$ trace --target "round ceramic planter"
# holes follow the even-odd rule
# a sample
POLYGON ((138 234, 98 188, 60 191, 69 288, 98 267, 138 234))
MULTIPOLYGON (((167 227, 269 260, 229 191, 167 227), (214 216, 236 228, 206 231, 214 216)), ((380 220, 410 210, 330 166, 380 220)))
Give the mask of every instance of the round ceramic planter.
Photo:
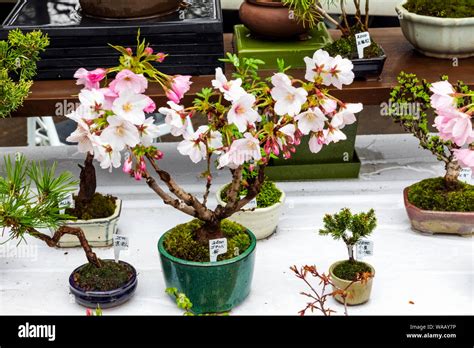
POLYGON ((434 234, 438 233, 443 234, 454 234, 466 236, 471 236, 474 231, 474 212, 448 212, 423 210, 409 202, 408 197, 409 188, 405 188, 404 193, 404 201, 407 213, 409 217, 412 227, 416 230, 426 233, 434 234))
MULTIPOLYGON (((242 211, 234 214, 228 219, 238 223, 252 231, 258 240, 266 238, 270 236, 276 231, 282 211, 286 197, 284 192, 281 189, 282 194, 279 202, 269 207, 263 208, 257 208, 252 211, 242 211)), ((225 186, 224 186, 215 194, 219 205, 225 206, 227 204, 221 198, 221 194, 225 186)))
MULTIPOLYGON (((75 284, 74 279, 74 274, 87 265, 83 265, 74 270, 69 277, 70 291, 74 295, 76 303, 88 308, 96 308, 99 306, 103 309, 119 306, 129 300, 133 295, 136 289, 138 282, 136 269, 131 265, 123 261, 118 261, 121 263, 130 266, 133 272, 132 278, 124 285, 117 289, 109 291, 84 291, 75 284)), ((114 261, 112 260, 103 260, 106 261, 114 261)))
POLYGON ((428 56, 439 58, 462 58, 474 56, 474 17, 464 18, 442 18, 420 15, 409 12, 403 5, 407 2, 405 1, 396 7, 400 20, 401 27, 404 34, 408 41, 420 52, 428 56))
POLYGON ((161 237, 158 243, 158 248, 164 277, 167 288, 176 288, 187 296, 193 304, 192 311, 197 314, 210 313, 219 313, 228 311, 242 302, 248 295, 250 291, 254 268, 255 259, 256 239, 252 232, 248 231, 251 238, 251 245, 245 252, 235 258, 223 261, 213 262, 192 262, 179 259, 169 254, 165 249, 163 245, 164 240, 168 232, 161 237))
POLYGON ((172 13, 178 10, 182 1, 180 0, 117 0, 79 0, 82 12, 88 16, 104 19, 139 19, 155 17, 172 13))
MULTIPOLYGON (((350 293, 346 298, 346 305, 359 305, 367 302, 370 298, 372 287, 373 281, 373 277, 369 278, 369 280, 364 283, 360 282, 356 282, 351 285, 351 281, 345 280, 338 277, 334 275, 333 271, 335 267, 341 263, 348 261, 346 260, 342 261, 338 261, 331 265, 329 271, 332 281, 337 288, 342 290, 346 290, 350 293)), ((344 302, 343 298, 339 294, 334 297, 337 301, 343 304, 344 302)), ((366 263, 371 269, 372 275, 375 276, 375 270, 370 264, 366 263)))
POLYGON ((242 3, 239 11, 239 15, 242 22, 254 35, 261 37, 275 39, 287 39, 307 33, 310 30, 308 26, 304 27, 303 22, 298 22, 296 18, 291 18, 290 13, 288 8, 284 6, 282 2, 265 0, 247 0, 242 3))
MULTIPOLYGON (((86 220, 65 221, 64 225, 82 229, 89 244, 93 247, 105 247, 113 245, 113 235, 117 233, 118 227, 118 222, 120 217, 122 205, 122 201, 117 198, 116 201, 116 208, 113 215, 106 218, 86 220)), ((67 248, 72 247, 79 247, 80 243, 77 237, 72 235, 64 235, 58 244, 59 247, 67 248)))

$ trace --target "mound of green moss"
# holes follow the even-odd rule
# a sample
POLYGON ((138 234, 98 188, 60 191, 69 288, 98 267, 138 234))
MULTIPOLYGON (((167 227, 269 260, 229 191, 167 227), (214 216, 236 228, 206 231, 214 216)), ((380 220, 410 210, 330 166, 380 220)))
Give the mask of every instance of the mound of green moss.
POLYGON ((82 220, 87 220, 105 218, 112 216, 114 214, 116 207, 116 198, 112 196, 108 195, 103 195, 99 193, 95 193, 92 200, 89 204, 84 204, 78 201, 76 196, 74 197, 75 203, 75 209, 66 209, 66 214, 76 217, 82 220))
MULTIPOLYGON (((265 180, 261 188, 260 193, 256 196, 257 204, 257 208, 264 208, 269 207, 279 202, 282 195, 282 192, 276 187, 275 183, 269 180, 265 180)), ((226 204, 228 200, 227 197, 227 193, 230 187, 229 183, 221 192, 221 198, 226 204)), ((240 193, 239 191, 240 196, 247 196, 247 189, 241 188, 240 193)))
POLYGON ((113 261, 102 261, 102 267, 99 268, 92 264, 88 264, 80 270, 74 274, 74 281, 83 291, 108 291, 117 289, 127 283, 133 275, 133 270, 129 265, 122 263, 117 263, 113 261))
POLYGON ((458 188, 455 190, 449 190, 447 189, 443 178, 430 178, 422 181, 411 186, 410 187, 408 193, 408 199, 410 203, 423 210, 441 211, 454 212, 474 212, 474 186, 460 182, 458 188))
POLYGON ((421 15, 445 18, 461 18, 474 17, 474 0, 410 0, 403 6, 410 12, 421 15))
MULTIPOLYGON (((347 37, 343 37, 331 43, 323 48, 332 56, 340 55, 344 58, 351 59, 359 59, 355 36, 351 36, 347 37)), ((382 49, 376 42, 372 41, 371 46, 364 48, 364 59, 374 58, 383 56, 384 54, 382 49)))
POLYGON ((333 271, 334 275, 339 278, 345 280, 352 281, 357 279, 358 275, 363 273, 372 272, 370 266, 365 263, 357 261, 352 261, 348 260, 341 263, 336 266, 333 271))
MULTIPOLYGON (((205 223, 197 219, 187 223, 178 225, 169 232, 163 242, 164 247, 167 252, 173 256, 187 261, 202 262, 209 262, 209 247, 202 244, 196 240, 196 231, 205 223)), ((221 229, 228 244, 228 250, 226 254, 219 255, 217 259, 219 261, 230 259, 241 254, 248 249, 251 243, 250 236, 246 233, 246 228, 239 224, 224 219, 221 224, 221 229)))

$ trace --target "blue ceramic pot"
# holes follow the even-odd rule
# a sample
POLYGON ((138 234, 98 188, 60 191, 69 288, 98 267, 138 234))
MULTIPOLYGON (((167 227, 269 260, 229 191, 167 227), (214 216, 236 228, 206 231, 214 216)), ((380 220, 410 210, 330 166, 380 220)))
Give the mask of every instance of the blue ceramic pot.
MULTIPOLYGON (((107 291, 85 291, 78 287, 78 286, 74 281, 74 274, 86 266, 86 264, 79 267, 72 272, 69 278, 70 290, 75 297, 76 303, 88 308, 96 308, 99 306, 103 309, 119 306, 129 300, 133 295, 136 289, 138 281, 136 269, 128 263, 122 261, 118 261, 122 264, 128 265, 132 269, 133 275, 129 281, 118 289, 107 291)), ((114 261, 112 260, 103 260, 106 261, 114 261)))

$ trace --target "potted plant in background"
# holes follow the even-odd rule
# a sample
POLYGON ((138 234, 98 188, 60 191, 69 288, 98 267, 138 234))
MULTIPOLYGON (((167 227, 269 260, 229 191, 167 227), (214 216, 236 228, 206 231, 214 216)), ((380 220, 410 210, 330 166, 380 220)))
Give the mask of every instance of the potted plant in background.
POLYGON ((362 304, 368 301, 370 297, 375 270, 370 264, 355 260, 354 253, 354 247, 361 239, 369 236, 376 227, 377 222, 374 210, 372 209, 366 213, 352 214, 350 210, 346 208, 333 215, 327 214, 324 218, 324 228, 319 231, 319 235, 330 235, 336 240, 343 240, 346 245, 348 251, 349 259, 344 261, 338 261, 330 266, 329 273, 332 281, 335 286, 333 290, 344 289, 348 294, 346 298, 337 293, 334 298, 343 304, 354 305, 362 304))
POLYGON ((70 173, 66 172, 56 175, 55 171, 56 165, 50 166, 26 160, 23 155, 18 155, 15 161, 9 156, 5 157, 4 176, 0 176, 0 225, 10 234, 5 243, 11 240, 24 241, 28 235, 44 242, 50 247, 56 247, 62 236, 71 235, 78 239, 86 255, 88 263, 74 270, 69 278, 70 289, 79 304, 89 307, 109 308, 125 302, 133 295, 137 285, 136 270, 128 263, 121 261, 117 263, 110 260, 100 260, 92 250, 82 230, 77 228, 64 225, 65 220, 71 217, 61 213, 67 207, 64 203, 68 195, 73 191, 76 184, 70 173), (41 232, 44 227, 57 230, 52 236, 41 232))
MULTIPOLYGON (((82 106, 72 113, 65 116, 78 123, 77 129, 67 138, 67 142, 78 143, 78 151, 87 155, 83 166, 81 166, 79 192, 74 197, 74 206, 68 209, 66 213, 78 219, 67 222, 69 226, 81 228, 92 246, 111 246, 113 241, 113 235, 117 233, 119 217, 121 213, 122 201, 118 198, 96 192, 96 174, 93 162, 95 156, 103 156, 106 152, 107 148, 101 148, 101 152, 95 152, 92 144, 100 135, 100 124, 95 124, 94 120, 103 115, 101 107, 106 106, 112 108, 123 115, 130 111, 125 110, 140 104, 143 108, 143 122, 140 135, 144 142, 151 143, 158 135, 157 127, 151 126, 152 116, 145 121, 145 114, 150 114, 157 108, 151 98, 144 98, 140 100, 128 100, 122 105, 113 105, 112 100, 129 88, 131 69, 139 72, 143 75, 137 78, 139 85, 136 92, 144 91, 148 84, 148 79, 162 85, 170 96, 176 100, 177 96, 173 91, 173 78, 154 70, 148 70, 144 67, 155 61, 162 62, 166 55, 162 53, 156 53, 140 39, 138 33, 136 56, 132 57, 131 49, 118 46, 112 46, 123 54, 119 66, 107 69, 99 68, 91 72, 81 68, 76 72, 77 84, 85 86, 78 95, 82 106), (100 89, 100 83, 112 74, 116 74, 115 80, 105 87, 100 89), (91 135, 90 130, 98 129, 91 135)), ((77 240, 70 236, 64 236, 59 245, 63 247, 71 247, 78 246, 77 240)), ((140 125, 141 120, 135 120, 136 125, 140 125)))
POLYGON ((403 33, 408 41, 419 51, 428 56, 439 58, 462 58, 474 56, 474 38, 472 34, 474 31, 474 6, 471 0, 453 0, 449 1, 437 0, 405 0, 395 8, 399 15, 400 23, 403 33))
POLYGON ((34 31, 24 34, 19 30, 11 30, 8 35, 8 40, 0 41, 0 118, 9 116, 11 112, 16 111, 23 103, 24 99, 28 96, 30 88, 33 83, 32 79, 36 74, 36 64, 40 59, 39 55, 49 44, 48 36, 43 34, 39 31, 34 31))
MULTIPOLYGON (((147 184, 165 203, 195 219, 179 225, 163 234, 158 243, 158 247, 167 288, 175 288, 189 297, 195 313, 218 312, 227 311, 245 299, 250 291, 255 255, 256 238, 247 228, 226 219, 239 211, 258 195, 265 178, 265 168, 270 158, 281 150, 289 155, 295 151, 302 133, 297 129, 302 127, 311 138, 312 149, 316 152, 328 143, 345 139, 340 128, 350 116, 351 105, 335 102, 330 112, 319 109, 320 105, 332 100, 327 90, 321 89, 321 83, 341 85, 350 83, 350 66, 342 65, 339 73, 328 76, 317 70, 317 62, 307 60, 314 73, 307 75, 307 82, 293 80, 283 72, 287 70, 282 62, 282 70, 266 81, 258 76, 259 60, 242 58, 229 54, 225 61, 233 64, 236 69, 233 80, 227 80, 221 69, 216 69, 216 76, 212 83, 213 88, 204 88, 190 107, 179 105, 179 101, 169 100, 168 108, 160 107, 159 112, 165 115, 174 135, 182 135, 184 139, 176 149, 196 163, 204 160, 207 168, 202 174, 206 181, 206 188, 202 200, 189 193, 175 181, 171 175, 158 164, 164 154, 145 137, 154 124, 145 120, 144 111, 147 105, 135 101, 147 100, 140 87, 142 79, 141 71, 130 72, 128 87, 113 100, 112 105, 121 105, 117 110, 105 104, 101 105, 95 118, 89 124, 88 136, 84 138, 99 156, 95 156, 103 169, 122 166, 124 171, 137 179, 143 178, 147 184), (231 187, 228 193, 228 203, 211 210, 207 205, 213 178, 211 170, 215 158, 218 168, 229 168, 232 175, 231 187), (193 134, 187 131, 186 118, 198 112, 207 115, 209 124, 199 127, 193 134), (244 169, 250 173, 247 177, 247 196, 239 197, 244 169), (126 114, 121 112, 130 100, 134 100, 126 114), (128 155, 122 160, 122 151, 128 151, 128 155), (158 176, 152 177, 151 170, 158 176)), ((190 87, 186 84, 176 85, 175 94, 182 96, 190 87)), ((123 59, 129 59, 129 52, 125 51, 123 59)), ((156 73, 155 68, 149 67, 146 71, 156 73)))
POLYGON ((79 0, 82 12, 83 13, 88 16, 97 17, 101 19, 136 20, 166 15, 177 11, 181 5, 181 0, 150 0, 146 1, 138 0, 79 0))
POLYGON ((446 172, 444 177, 427 179, 408 187, 404 191, 405 206, 413 228, 420 231, 430 233, 446 233, 464 235, 471 235, 474 231, 474 186, 469 183, 474 167, 474 134, 472 122, 474 111, 474 92, 460 82, 454 86, 449 83, 446 76, 442 80, 431 85, 425 80, 421 80, 414 74, 401 73, 398 78, 399 85, 392 90, 390 99, 393 106, 390 115, 394 121, 400 124, 404 130, 411 133, 419 139, 421 148, 431 151, 436 158, 445 164, 446 172), (435 135, 431 134, 429 128, 428 113, 431 109, 436 113, 435 126, 439 133, 435 135), (403 106, 409 104, 417 104, 418 114, 404 113, 399 111, 410 109, 403 106), (462 182, 458 179, 464 167, 466 171, 467 182, 462 182))
MULTIPOLYGON (((285 198, 285 193, 275 185, 273 181, 265 179, 257 196, 242 210, 232 215, 229 219, 245 226, 252 231, 258 240, 266 238, 270 236, 276 231, 281 214, 284 206, 285 198)), ((228 184, 218 190, 216 196, 218 204, 225 206, 229 200, 228 195, 232 184, 228 184)), ((239 196, 244 197, 247 195, 248 188, 248 183, 245 177, 244 171, 243 180, 239 192, 239 196)))

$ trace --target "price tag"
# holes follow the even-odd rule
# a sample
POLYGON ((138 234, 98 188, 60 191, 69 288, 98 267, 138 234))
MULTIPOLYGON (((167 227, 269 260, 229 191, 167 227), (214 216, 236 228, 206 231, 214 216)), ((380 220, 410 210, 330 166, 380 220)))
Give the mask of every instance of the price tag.
POLYGON ((120 251, 123 250, 128 250, 129 246, 129 241, 128 237, 120 235, 115 234, 113 237, 114 254, 115 258, 115 262, 118 263, 119 261, 120 251))
POLYGON ((360 59, 364 58, 364 48, 369 47, 371 44, 371 40, 369 32, 361 32, 363 33, 358 33, 355 35, 356 39, 358 54, 358 55, 360 59))
POLYGON ((61 207, 60 212, 60 214, 65 214, 65 208, 69 208, 74 209, 75 207, 75 201, 71 192, 67 197, 62 200, 59 205, 61 207))
POLYGON ((465 183, 468 184, 472 184, 472 176, 473 172, 471 168, 463 168, 460 173, 459 178, 460 181, 465 183))
POLYGON ((225 254, 227 251, 227 240, 226 238, 223 238, 219 239, 214 239, 209 241, 210 258, 210 262, 217 262, 217 259, 218 255, 225 254))
POLYGON ((374 243, 372 241, 366 240, 361 240, 363 241, 359 241, 356 245, 356 254, 357 259, 361 259, 367 256, 373 256, 374 243))

